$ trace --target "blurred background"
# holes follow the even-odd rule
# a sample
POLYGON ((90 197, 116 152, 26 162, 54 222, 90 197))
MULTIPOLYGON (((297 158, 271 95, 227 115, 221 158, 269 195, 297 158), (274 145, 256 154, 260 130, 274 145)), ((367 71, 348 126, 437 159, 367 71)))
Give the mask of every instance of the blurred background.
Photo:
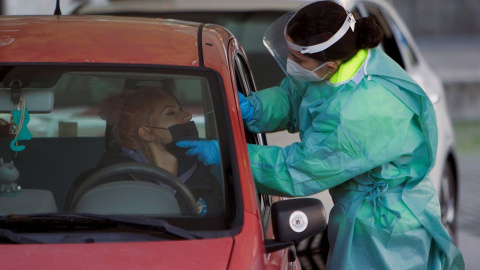
MULTIPOLYGON (((458 0, 454 1, 446 0, 386 0, 391 3, 403 19, 414 38, 423 56, 432 68, 442 79, 445 90, 450 115, 453 121, 456 139, 456 151, 459 168, 460 183, 458 215, 458 245, 464 255, 467 265, 467 269, 476 269, 474 265, 480 265, 480 257, 477 252, 480 247, 480 213, 476 210, 480 208, 480 161, 480 15, 480 0, 458 0)), ((53 14, 55 7, 55 0, 0 0, 0 15, 20 15, 53 14)), ((62 14, 68 14, 72 12, 84 1, 80 0, 60 0, 62 14)), ((90 0, 90 2, 108 2, 108 0, 90 0)), ((259 44, 249 44, 253 46, 263 46, 259 40, 259 44)), ((241 1, 239 0, 224 0, 228 1, 241 1)))

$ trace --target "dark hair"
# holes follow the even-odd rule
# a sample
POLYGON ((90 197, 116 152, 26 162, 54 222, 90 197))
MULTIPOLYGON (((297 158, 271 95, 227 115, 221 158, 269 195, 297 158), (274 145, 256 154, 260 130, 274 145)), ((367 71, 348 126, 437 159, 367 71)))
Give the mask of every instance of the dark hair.
POLYGON ((139 142, 138 128, 142 125, 148 125, 154 112, 159 101, 167 96, 171 96, 169 93, 157 87, 144 86, 113 93, 107 96, 102 102, 99 114, 102 119, 106 120, 107 126, 111 129, 109 145, 118 145, 127 147, 133 149, 137 149, 140 147, 139 142))
MULTIPOLYGON (((334 34, 338 31, 345 21, 347 14, 344 8, 338 4, 330 1, 319 1, 308 5, 299 10, 290 21, 287 27, 287 32, 294 43, 303 46, 315 45, 315 37, 328 33, 334 34), (304 42, 309 40, 314 42, 306 42, 304 42)), ((359 49, 365 49, 377 47, 383 39, 383 33, 373 17, 368 17, 357 20, 354 32, 350 28, 341 39, 324 51, 305 55, 315 59, 324 59, 324 54, 328 61, 335 60, 347 61, 357 53, 359 49)), ((317 40, 316 44, 322 42, 317 40)))

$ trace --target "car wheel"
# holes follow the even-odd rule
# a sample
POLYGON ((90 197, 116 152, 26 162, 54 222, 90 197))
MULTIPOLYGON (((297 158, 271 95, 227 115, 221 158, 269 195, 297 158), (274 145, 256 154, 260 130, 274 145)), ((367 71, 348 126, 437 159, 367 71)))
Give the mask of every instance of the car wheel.
POLYGON ((442 222, 452 239, 453 243, 456 243, 456 231, 457 209, 457 205, 455 177, 454 170, 451 164, 447 162, 441 179, 441 182, 439 198, 441 210, 441 216, 442 222))

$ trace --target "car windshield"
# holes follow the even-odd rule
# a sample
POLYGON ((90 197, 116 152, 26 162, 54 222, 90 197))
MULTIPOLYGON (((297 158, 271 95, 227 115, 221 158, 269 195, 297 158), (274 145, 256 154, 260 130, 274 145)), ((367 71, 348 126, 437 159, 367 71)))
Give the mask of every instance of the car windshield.
MULTIPOLYGON (((89 66, 53 65, 9 65, 0 67, 0 155, 2 162, 0 169, 0 228, 16 231, 43 232, 76 231, 81 230, 101 232, 101 228, 112 231, 112 226, 121 231, 138 230, 135 226, 119 226, 118 224, 136 224, 145 229, 161 227, 162 234, 175 233, 179 239, 218 236, 219 232, 231 229, 234 207, 231 185, 223 166, 207 165, 185 154, 185 149, 176 146, 175 139, 182 140, 218 141, 222 153, 228 153, 226 140, 228 136, 217 79, 213 72, 179 68, 171 69, 155 67, 89 66), (175 173, 168 170, 158 170, 151 164, 157 161, 143 142, 135 144, 128 143, 128 138, 139 141, 143 139, 140 130, 146 130, 151 134, 157 134, 154 141, 166 149, 176 160, 175 173), (160 113, 170 117, 172 113, 164 110, 164 101, 181 115, 184 124, 175 130, 167 129, 175 123, 162 121, 139 123, 124 120, 132 115, 128 106, 145 114, 160 113), (128 92, 116 119, 109 121, 105 100, 128 92), (152 102, 152 96, 137 94, 146 89, 162 93, 158 101, 152 102), (170 135, 170 141, 161 143, 159 134, 170 135), (139 99, 135 105, 124 105, 135 98, 139 99), (180 231, 204 232, 198 235, 180 231), (90 228, 84 224, 98 224, 90 228), (124 133, 133 128, 133 134, 124 133), (144 222, 154 219, 158 222, 144 222)), ((140 115, 137 119, 153 119, 148 116, 140 115)), ((225 154, 220 159, 222 163, 226 161, 225 154)))

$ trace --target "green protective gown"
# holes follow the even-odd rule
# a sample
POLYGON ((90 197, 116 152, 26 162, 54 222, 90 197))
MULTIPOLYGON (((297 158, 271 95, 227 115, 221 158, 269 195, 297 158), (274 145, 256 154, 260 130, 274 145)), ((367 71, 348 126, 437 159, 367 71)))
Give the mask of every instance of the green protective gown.
MULTIPOLYGON (((465 269, 462 255, 452 242, 440 219, 440 208, 437 196, 428 174, 435 162, 437 143, 437 127, 433 106, 423 90, 395 62, 379 49, 371 49, 361 58, 359 67, 349 79, 335 84, 329 82, 307 83, 297 88, 288 77, 280 86, 262 90, 247 97, 255 111, 252 119, 245 124, 252 132, 269 132, 287 129, 291 132, 299 132, 301 142, 292 144, 287 147, 248 145, 251 166, 258 191, 264 193, 283 196, 306 196, 329 189, 335 204, 330 213, 328 235, 331 246, 326 269, 465 269)), ((358 53, 353 60, 358 62, 358 53)))

